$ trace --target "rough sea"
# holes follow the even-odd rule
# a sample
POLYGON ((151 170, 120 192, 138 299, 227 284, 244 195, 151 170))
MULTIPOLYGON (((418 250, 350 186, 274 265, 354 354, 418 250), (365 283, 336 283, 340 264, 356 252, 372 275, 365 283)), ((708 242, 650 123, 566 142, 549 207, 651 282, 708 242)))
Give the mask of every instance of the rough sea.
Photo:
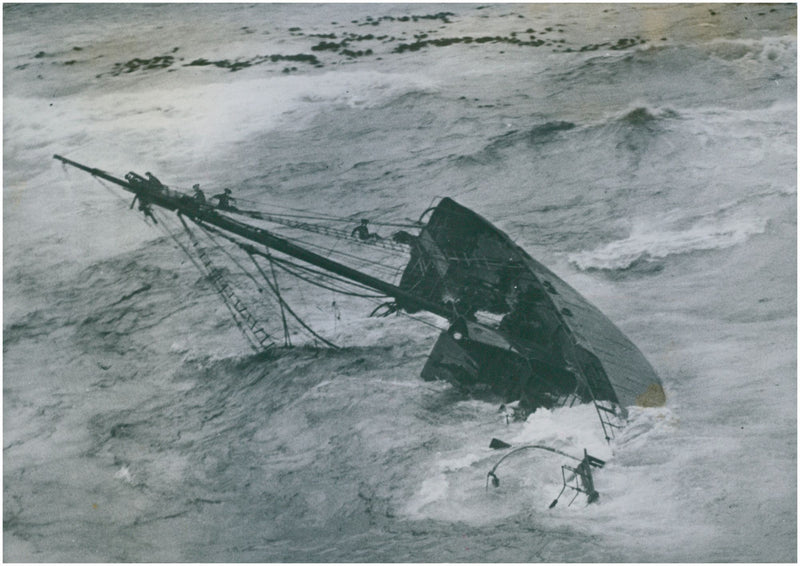
MULTIPOLYGON (((793 562, 797 561, 797 41, 795 4, 3 4, 3 560, 17 562, 793 562), (659 408, 630 408, 627 425, 607 444, 592 406, 535 411, 526 421, 509 420, 492 399, 472 398, 444 383, 422 381, 420 371, 444 321, 434 316, 369 318, 375 304, 281 277, 285 298, 316 330, 343 348, 327 349, 295 329, 294 347, 271 357, 252 353, 221 300, 172 238, 180 224, 144 222, 122 190, 51 159, 55 153, 118 175, 148 171, 182 191, 199 182, 209 193, 231 186, 236 197, 259 208, 396 222, 415 219, 438 197, 449 196, 487 218, 596 305, 645 353, 664 383, 668 404, 659 408), (542 443, 577 456, 585 449, 608 463, 594 474, 600 501, 588 506, 584 497, 547 509, 561 487, 561 457, 541 452, 515 455, 499 468, 500 487, 487 489, 487 473, 504 453, 488 448, 493 437, 517 446, 542 443)), ((274 325, 278 311, 255 293, 248 296, 260 319, 274 325)))

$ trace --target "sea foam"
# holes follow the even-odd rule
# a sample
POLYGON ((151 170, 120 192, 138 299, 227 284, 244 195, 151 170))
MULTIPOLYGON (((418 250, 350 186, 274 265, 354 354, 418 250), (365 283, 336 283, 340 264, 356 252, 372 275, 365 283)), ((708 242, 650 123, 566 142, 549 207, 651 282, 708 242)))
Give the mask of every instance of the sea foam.
POLYGON ((700 251, 724 249, 743 243, 752 236, 764 233, 767 226, 767 219, 746 216, 742 214, 728 215, 722 217, 712 214, 700 217, 687 226, 681 226, 681 222, 660 222, 649 219, 638 219, 634 222, 629 235, 625 238, 609 242, 594 249, 568 254, 568 260, 580 270, 626 270, 638 262, 660 260, 671 256, 700 251))

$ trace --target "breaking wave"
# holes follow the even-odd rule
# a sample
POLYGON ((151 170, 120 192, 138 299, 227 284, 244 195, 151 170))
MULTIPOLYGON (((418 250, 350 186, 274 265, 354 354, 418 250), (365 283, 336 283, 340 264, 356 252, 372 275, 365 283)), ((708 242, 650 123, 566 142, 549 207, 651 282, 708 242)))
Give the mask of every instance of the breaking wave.
POLYGON ((576 124, 566 121, 550 121, 523 129, 509 131, 490 139, 483 149, 472 155, 460 156, 459 159, 469 162, 485 163, 497 159, 500 152, 514 147, 531 148, 557 141, 563 132, 567 132, 576 128, 576 124))
POLYGON ((648 125, 666 119, 674 118, 678 117, 678 113, 670 109, 663 109, 657 110, 643 106, 639 106, 621 116, 618 120, 619 124, 624 124, 632 126, 641 126, 648 125))
POLYGON ((681 220, 657 223, 647 220, 639 220, 635 222, 628 237, 605 244, 592 250, 578 252, 568 255, 569 261, 579 269, 584 271, 599 270, 625 270, 672 256, 701 251, 725 249, 742 243, 752 236, 764 233, 767 225, 767 220, 759 218, 742 218, 734 216, 703 215, 690 225, 683 228, 681 220))

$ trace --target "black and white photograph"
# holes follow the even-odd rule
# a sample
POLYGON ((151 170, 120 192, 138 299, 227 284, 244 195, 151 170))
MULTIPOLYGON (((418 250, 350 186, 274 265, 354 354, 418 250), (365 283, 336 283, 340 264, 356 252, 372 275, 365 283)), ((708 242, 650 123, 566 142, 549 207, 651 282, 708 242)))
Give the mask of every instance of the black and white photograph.
POLYGON ((797 4, 713 3, 22 3, 3 3, 3 561, 9 563, 797 563, 797 4))

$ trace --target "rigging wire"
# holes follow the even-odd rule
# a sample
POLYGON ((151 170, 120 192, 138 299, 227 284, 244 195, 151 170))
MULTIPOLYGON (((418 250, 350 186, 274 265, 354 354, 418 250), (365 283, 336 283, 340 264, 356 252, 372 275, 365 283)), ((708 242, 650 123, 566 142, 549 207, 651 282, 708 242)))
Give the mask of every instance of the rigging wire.
MULTIPOLYGON (((316 338, 334 349, 340 349, 340 347, 321 336, 303 321, 291 308, 282 297, 277 289, 273 289, 273 290, 281 304, 297 321, 302 326, 316 338)), ((263 271, 261 267, 257 262, 253 254, 247 253, 250 257, 257 269, 262 275, 267 283, 271 287, 273 287, 267 276, 263 271)))
MULTIPOLYGON (((341 294, 365 299, 374 304, 381 305, 383 300, 389 297, 385 295, 371 295, 349 292, 339 288, 330 287, 298 274, 282 264, 287 264, 299 269, 312 272, 320 276, 341 281, 348 284, 364 288, 369 287, 323 272, 318 272, 309 268, 271 255, 254 248, 248 249, 242 248, 250 255, 260 255, 265 257, 292 276, 319 287, 341 294)), ((433 328, 440 331, 446 330, 445 328, 403 311, 397 309, 397 314, 433 328)), ((241 247, 248 246, 211 227, 205 226, 204 228, 215 232, 222 237, 241 247)), ((294 317, 302 324, 298 317, 291 311, 289 306, 284 301, 283 303, 294 317)), ((260 266, 256 264, 260 271, 260 266)))
MULTIPOLYGON (((273 208, 281 208, 297 212, 301 212, 305 214, 277 213, 270 213, 275 216, 289 218, 294 218, 316 220, 323 220, 327 221, 352 224, 359 221, 362 215, 355 214, 348 216, 336 216, 317 214, 309 214, 307 210, 254 200, 242 198, 235 199, 240 202, 248 202, 256 205, 267 206, 273 208)), ((374 220, 370 220, 371 224, 381 226, 407 228, 418 228, 422 226, 420 222, 410 223, 388 222, 374 220)))
MULTIPOLYGON (((287 229, 302 230, 330 237, 339 240, 362 245, 367 245, 371 247, 381 247, 387 251, 383 252, 386 256, 408 255, 407 246, 384 240, 373 242, 359 240, 352 237, 344 231, 329 228, 324 226, 309 224, 306 226, 283 224, 287 229), (329 229, 332 233, 326 233, 321 229, 329 229)), ((287 239, 308 245, 323 251, 328 254, 337 253, 362 262, 371 263, 377 265, 383 265, 388 269, 395 269, 391 266, 387 266, 378 262, 372 262, 358 256, 335 250, 313 242, 294 236, 283 235, 280 229, 271 228, 271 231, 281 234, 287 239)), ((266 217, 260 219, 270 222, 266 217)))
MULTIPOLYGON (((285 346, 291 347, 291 338, 286 319, 285 310, 282 297, 280 290, 276 272, 275 273, 274 264, 270 260, 270 268, 273 279, 274 287, 274 291, 279 300, 281 316, 284 332, 284 338, 285 346)), ((259 267, 254 258, 250 253, 249 256, 256 266, 257 268, 259 267)), ((262 273, 266 281, 269 281, 265 274, 262 273)))
POLYGON ((397 252, 408 253, 408 244, 396 241, 392 238, 384 238, 380 237, 365 239, 355 237, 354 231, 336 228, 324 224, 312 223, 289 219, 275 214, 251 210, 239 210, 235 212, 246 217, 281 225, 292 229, 310 232, 372 247, 379 247, 397 252))
MULTIPOLYGON (((201 274, 207 277, 208 275, 205 269, 193 256, 190 251, 177 238, 174 234, 169 231, 166 227, 159 223, 160 229, 170 237, 179 247, 187 256, 192 263, 197 267, 201 274)), ((158 216, 162 216, 160 212, 158 216)), ((162 222, 164 219, 162 217, 162 222)))
MULTIPOLYGON (((377 298, 384 299, 388 297, 385 295, 370 295, 348 291, 341 288, 330 286, 301 275, 285 266, 283 261, 273 258, 273 261, 282 269, 294 277, 321 288, 335 292, 344 295, 370 299, 377 298)), ((299 267, 296 264, 295 267, 299 267)))
MULTIPOLYGON (((378 246, 407 256, 408 252, 405 247, 395 247, 392 240, 391 246, 353 239, 345 232, 337 229, 311 224, 302 227, 302 223, 295 225, 286 223, 285 226, 291 229, 304 230, 363 245, 378 246), (324 233, 328 230, 335 233, 324 233)), ((511 270, 522 270, 526 268, 519 262, 510 262, 492 257, 488 257, 472 255, 457 256, 449 256, 442 254, 443 258, 451 263, 465 264, 469 267, 479 262, 479 267, 503 268, 511 270)), ((388 274, 395 276, 402 270, 379 262, 372 262, 345 252, 335 251, 301 238, 284 236, 294 241, 323 250, 327 253, 337 253, 356 261, 360 261, 365 265, 381 266, 386 269, 388 274)), ((466 213, 452 212, 453 217, 459 215, 469 217, 466 213)), ((279 214, 268 214, 277 218, 279 214)), ((420 228, 416 226, 405 226, 411 228, 420 228)), ((265 217, 261 220, 272 221, 265 217)), ((386 254, 393 255, 391 251, 386 254)), ((377 221, 372 223, 378 225, 377 221)), ((276 223, 281 224, 280 220, 276 223)))
MULTIPOLYGON (((315 337, 327 345, 335 349, 340 347, 324 338, 308 326, 291 308, 282 297, 279 291, 269 280, 267 276, 256 262, 250 253, 248 253, 259 272, 263 277, 270 289, 277 299, 281 308, 285 308, 297 321, 303 327, 315 337)), ((238 261, 231 253, 220 244, 216 240, 212 235, 210 229, 203 224, 195 221, 195 222, 214 244, 219 249, 229 257, 239 269, 255 283, 261 293, 261 286, 256 278, 242 265, 238 261)), ((237 244, 239 243, 234 240, 230 240, 237 244)))
MULTIPOLYGON (((237 245, 248 253, 253 253, 267 258, 276 263, 280 264, 284 263, 317 276, 340 282, 344 284, 363 289, 373 291, 373 289, 367 286, 327 272, 321 271, 264 253, 248 244, 243 243, 213 227, 204 225, 205 229, 211 231, 237 245)), ((322 287, 336 292, 361 297, 370 297, 385 298, 385 295, 363 295, 345 291, 338 288, 322 287)), ((315 281, 311 281, 293 273, 293 276, 307 281, 318 286, 323 286, 315 281)))
MULTIPOLYGON (((353 287, 374 293, 375 289, 369 286, 322 270, 316 269, 282 258, 273 257, 274 262, 291 266, 296 269, 317 277, 341 283, 347 286, 353 287)), ((348 292, 354 296, 359 296, 377 298, 385 298, 386 294, 363 294, 348 292)))
POLYGON ((286 238, 286 239, 309 247, 328 254, 326 257, 330 257, 332 253, 347 258, 356 263, 362 266, 367 266, 372 267, 378 271, 382 271, 390 276, 395 277, 402 271, 402 267, 393 266, 383 263, 366 259, 350 253, 342 251, 337 251, 301 238, 286 238))
MULTIPOLYGON (((369 289, 369 287, 297 264, 286 260, 277 258, 271 255, 266 257, 293 276, 309 283, 336 293, 365 299, 374 304, 381 305, 381 300, 386 299, 387 295, 370 295, 345 291, 344 289, 327 286, 296 273, 282 264, 288 264, 295 268, 313 273, 318 276, 330 278, 354 286, 369 289)), ((192 254, 165 226, 160 229, 179 246, 200 272, 205 274, 205 270, 194 258, 192 254)), ((339 347, 318 335, 299 318, 282 298, 278 296, 279 304, 285 306, 295 319, 316 337, 333 348, 338 349, 339 347)), ((447 329, 401 310, 397 310, 396 314, 441 331, 447 329)), ((193 220, 210 238, 209 230, 213 231, 241 247, 241 243, 214 228, 203 225, 193 220)), ((215 242, 218 247, 231 257, 244 273, 260 287, 257 280, 246 270, 221 246, 215 242)), ((99 179, 95 178, 103 187, 114 195, 127 206, 127 201, 99 179)), ((341 252, 336 252, 356 259, 367 265, 374 265, 367 260, 341 252)), ((395 273, 401 270, 383 266, 395 273)), ((314 246, 314 244, 295 239, 307 245, 314 246)), ((149 225, 145 217, 142 221, 149 225)), ((269 286, 266 275, 262 273, 269 286)), ((260 266, 256 265, 257 269, 261 272, 260 266)), ((321 245, 315 247, 324 249, 321 245)), ((252 255, 248 253, 253 261, 252 255)), ((251 342, 250 346, 255 348, 251 342)))
MULTIPOLYGON (((267 254, 255 249, 251 249, 257 255, 261 255, 269 259, 282 269, 294 277, 316 286, 336 293, 365 299, 374 304, 379 306, 383 304, 382 300, 389 297, 386 295, 370 295, 346 291, 340 288, 325 285, 319 281, 315 281, 303 276, 288 268, 285 264, 291 265, 294 268, 309 272, 318 276, 339 281, 354 286, 369 289, 369 287, 353 282, 325 272, 315 270, 299 264, 267 254)), ((401 310, 397 310, 396 313, 407 318, 441 331, 447 329, 401 310)), ((212 227, 204 226, 204 230, 208 230, 213 231, 222 237, 227 239, 242 248, 242 243, 212 227)), ((251 250, 246 250, 249 255, 251 250)))
MULTIPOLYGON (((283 263, 288 263, 296 267, 303 267, 296 264, 272 257, 272 260, 280 267, 296 278, 306 281, 311 284, 330 290, 337 293, 365 299, 370 302, 379 306, 383 305, 382 299, 390 298, 386 295, 368 295, 346 292, 342 290, 328 287, 299 275, 280 264, 283 263)), ((395 313, 420 323, 442 331, 447 329, 401 310, 396 310, 395 313)))
MULTIPOLYGON (((263 345, 259 343, 245 331, 241 322, 237 317, 233 307, 229 304, 227 300, 223 300, 223 302, 230 312, 234 322, 248 341, 248 345, 257 353, 263 352, 263 345)), ((158 214, 162 217, 162 221, 158 225, 162 226, 161 230, 171 237, 175 242, 184 252, 191 261, 206 278, 210 278, 211 274, 206 271, 195 259, 192 254, 177 238, 174 234, 169 231, 163 223, 165 215, 158 214)), ((191 237, 188 227, 184 222, 184 226, 191 237)))
MULTIPOLYGON (((125 204, 126 208, 130 208, 132 205, 121 195, 105 183, 104 183, 102 179, 97 177, 93 177, 103 188, 116 197, 120 201, 125 204)), ((147 221, 146 216, 142 216, 141 219, 146 225, 150 225, 147 221)), ((66 167, 66 165, 63 166, 66 167)))
POLYGON ((260 293, 262 292, 263 288, 259 281, 223 246, 213 237, 208 229, 201 223, 197 222, 192 219, 192 220, 206 235, 213 244, 218 249, 231 259, 231 260, 256 286, 260 293))

